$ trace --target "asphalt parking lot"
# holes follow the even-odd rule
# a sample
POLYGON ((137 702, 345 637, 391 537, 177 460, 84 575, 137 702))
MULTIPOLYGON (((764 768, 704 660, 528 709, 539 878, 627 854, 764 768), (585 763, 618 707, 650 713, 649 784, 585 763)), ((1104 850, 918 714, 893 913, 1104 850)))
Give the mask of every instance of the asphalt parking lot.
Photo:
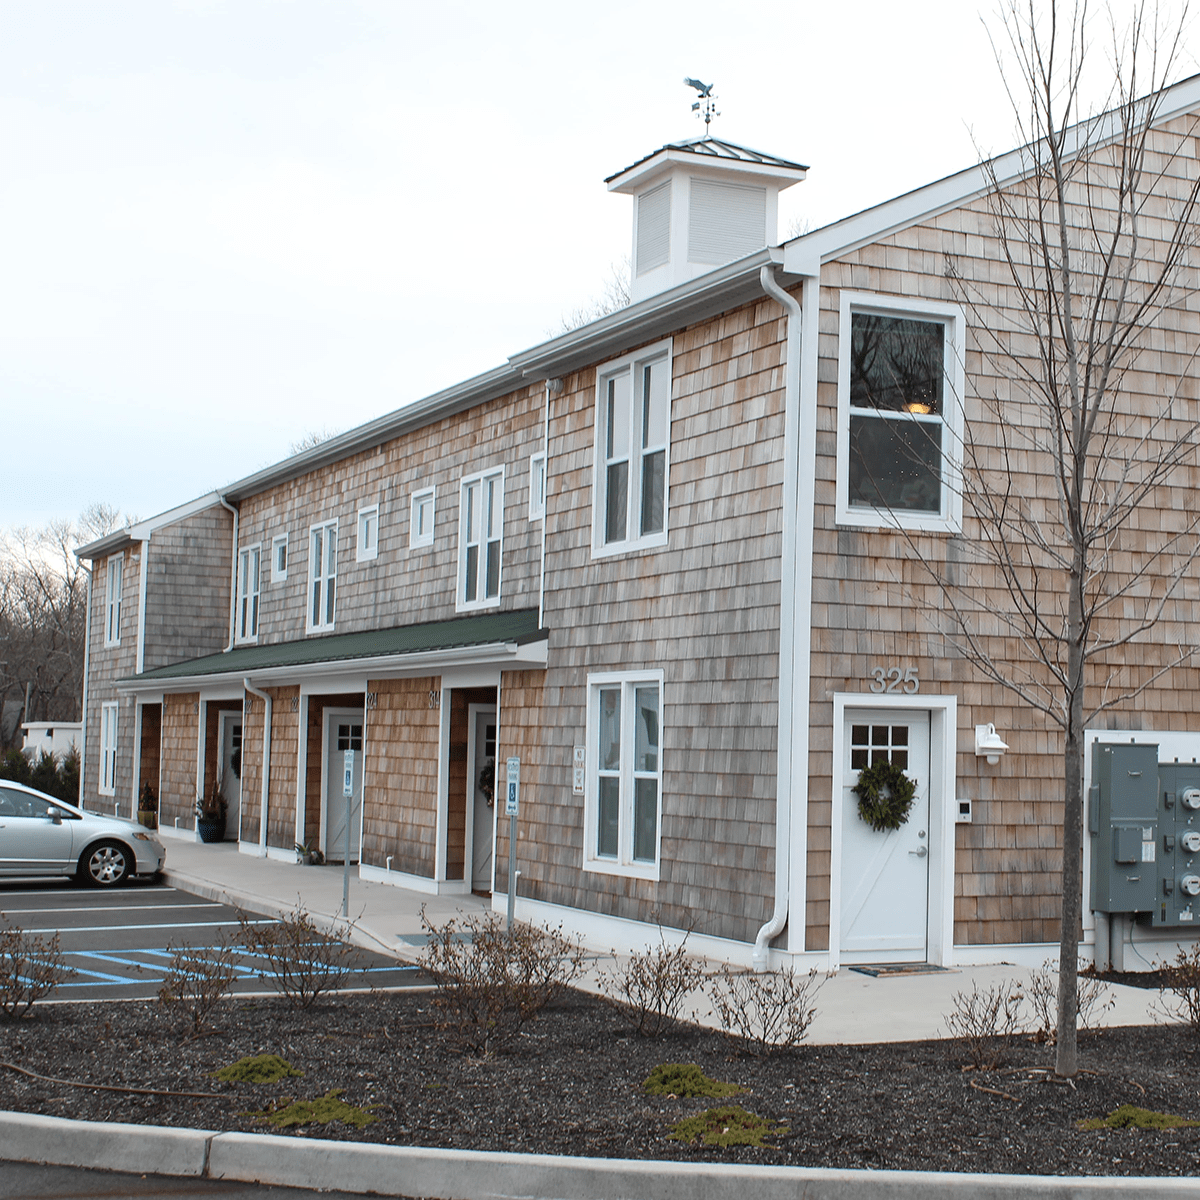
MULTIPOLYGON (((57 933, 62 954, 74 975, 55 990, 54 1001, 156 1000, 174 951, 183 946, 216 947, 236 933, 240 918, 233 908, 153 881, 137 880, 127 886, 106 890, 78 887, 73 881, 41 880, 34 882, 3 881, 0 885, 0 913, 13 925, 48 939, 57 933)), ((425 985, 417 968, 354 947, 350 960, 352 969, 343 986, 349 989, 393 989, 425 985)), ((238 975, 232 990, 237 994, 271 993, 275 990, 264 974, 265 960, 243 951, 235 963, 238 975)), ((271 918, 250 914, 248 919, 262 925, 277 923, 271 918)))

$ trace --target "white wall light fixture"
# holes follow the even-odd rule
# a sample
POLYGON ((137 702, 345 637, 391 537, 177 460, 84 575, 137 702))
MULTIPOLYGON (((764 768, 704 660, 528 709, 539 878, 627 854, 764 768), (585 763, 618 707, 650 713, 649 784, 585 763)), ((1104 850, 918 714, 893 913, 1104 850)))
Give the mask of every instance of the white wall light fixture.
POLYGON ((989 723, 975 725, 975 752, 977 756, 985 757, 990 765, 998 764, 1002 755, 1010 748, 997 734, 994 724, 989 723))

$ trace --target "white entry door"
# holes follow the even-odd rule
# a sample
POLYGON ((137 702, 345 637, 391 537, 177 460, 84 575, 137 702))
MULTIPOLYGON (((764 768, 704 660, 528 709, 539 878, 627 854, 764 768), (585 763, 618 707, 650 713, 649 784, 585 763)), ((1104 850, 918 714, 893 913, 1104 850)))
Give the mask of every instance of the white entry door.
POLYGON ((842 769, 843 797, 841 872, 840 947, 844 961, 924 962, 927 955, 930 830, 929 813, 930 721, 928 712, 882 710, 847 710, 842 769), (860 817, 855 787, 861 769, 887 759, 901 768, 917 785, 908 820, 898 830, 878 832, 860 817))
POLYGON ((497 722, 495 709, 478 708, 472 705, 471 710, 468 795, 472 797, 471 886, 473 891, 490 892, 492 887, 496 782, 496 748, 497 722), (490 787, 488 783, 488 768, 490 768, 490 787))
POLYGON ((219 717, 220 762, 218 767, 221 790, 228 804, 225 840, 240 840, 240 828, 242 714, 235 712, 222 712, 219 717))
POLYGON ((362 710, 326 709, 325 714, 325 836, 321 849, 328 860, 342 862, 346 860, 347 811, 349 807, 349 861, 359 862, 361 834, 363 762, 363 737, 364 719, 362 710), (353 751, 352 794, 348 799, 344 793, 346 751, 353 751))

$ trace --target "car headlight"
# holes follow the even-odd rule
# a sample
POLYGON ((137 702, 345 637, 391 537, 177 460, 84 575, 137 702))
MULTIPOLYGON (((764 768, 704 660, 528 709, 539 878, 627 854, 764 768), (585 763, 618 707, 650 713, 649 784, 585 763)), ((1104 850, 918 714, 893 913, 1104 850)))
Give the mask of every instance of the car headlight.
POLYGON ((134 832, 132 836, 137 840, 141 840, 149 842, 153 842, 156 840, 150 834, 143 832, 134 832))

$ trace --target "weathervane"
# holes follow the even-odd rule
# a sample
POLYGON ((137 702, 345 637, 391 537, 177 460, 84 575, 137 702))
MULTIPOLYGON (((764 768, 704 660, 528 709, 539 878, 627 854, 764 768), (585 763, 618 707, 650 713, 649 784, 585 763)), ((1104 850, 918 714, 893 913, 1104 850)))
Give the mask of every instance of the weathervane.
POLYGON ((721 115, 715 108, 716 97, 712 95, 712 90, 715 84, 705 84, 697 79, 685 77, 683 81, 686 85, 695 89, 699 97, 697 101, 692 104, 691 110, 696 113, 698 118, 703 116, 706 128, 706 136, 712 117, 721 115))

